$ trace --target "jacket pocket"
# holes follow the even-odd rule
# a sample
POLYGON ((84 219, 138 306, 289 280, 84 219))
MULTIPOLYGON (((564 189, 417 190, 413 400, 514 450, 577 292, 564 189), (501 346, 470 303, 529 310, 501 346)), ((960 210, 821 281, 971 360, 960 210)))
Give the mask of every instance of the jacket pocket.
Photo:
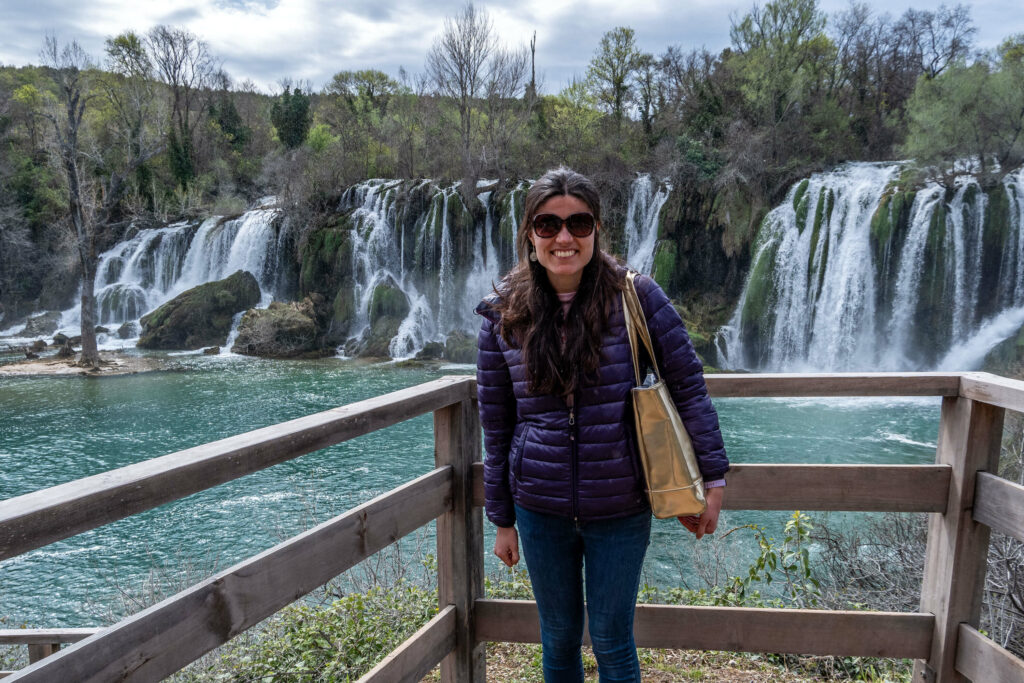
POLYGON ((522 437, 519 442, 518 447, 513 455, 512 466, 513 477, 518 484, 522 479, 522 463, 523 457, 530 431, 530 427, 528 424, 524 429, 522 437))

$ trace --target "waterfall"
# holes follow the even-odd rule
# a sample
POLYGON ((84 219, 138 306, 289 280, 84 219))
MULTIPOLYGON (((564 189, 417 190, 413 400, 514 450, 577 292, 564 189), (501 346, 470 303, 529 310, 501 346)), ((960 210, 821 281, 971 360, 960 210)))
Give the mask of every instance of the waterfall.
MULTIPOLYGON (((95 287, 98 324, 110 327, 133 322, 184 291, 200 284, 224 278, 239 270, 247 270, 255 276, 263 294, 261 306, 268 305, 277 287, 278 250, 277 209, 264 208, 249 211, 236 218, 212 217, 200 222, 179 222, 161 228, 141 230, 131 238, 117 244, 99 257, 95 287)), ((76 307, 62 313, 61 328, 66 334, 76 334, 80 324, 80 309, 76 307)))
POLYGON ((716 340, 725 367, 780 371, 969 369, 979 364, 985 353, 1014 330, 1024 304, 1024 238, 1021 234, 1024 200, 1019 191, 1023 170, 1005 177, 1001 187, 985 191, 971 175, 958 178, 950 191, 932 182, 913 188, 900 183, 901 164, 850 163, 828 173, 816 174, 792 186, 784 202, 766 215, 756 240, 750 271, 735 312, 716 340), (1005 220, 1005 226, 985 223, 1005 220))
POLYGON ((649 174, 638 174, 631 188, 624 230, 626 262, 642 274, 651 274, 653 270, 655 250, 658 237, 660 211, 667 200, 672 187, 666 180, 656 186, 649 174))
MULTIPOLYGON (((466 282, 465 292, 461 309, 466 310, 473 310, 482 298, 488 295, 500 278, 501 271, 499 265, 497 250, 494 244, 494 220, 490 201, 492 192, 481 192, 478 196, 486 211, 485 218, 484 231, 477 232, 474 242, 474 258, 473 265, 466 282)), ((510 210, 514 210, 514 203, 510 202, 510 210)))

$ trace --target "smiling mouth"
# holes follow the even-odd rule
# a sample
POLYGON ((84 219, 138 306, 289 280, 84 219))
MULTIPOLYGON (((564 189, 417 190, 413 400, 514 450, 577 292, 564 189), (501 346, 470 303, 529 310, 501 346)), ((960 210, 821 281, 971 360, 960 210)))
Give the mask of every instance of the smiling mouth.
POLYGON ((555 250, 552 252, 556 257, 563 258, 567 258, 575 255, 579 250, 555 250))

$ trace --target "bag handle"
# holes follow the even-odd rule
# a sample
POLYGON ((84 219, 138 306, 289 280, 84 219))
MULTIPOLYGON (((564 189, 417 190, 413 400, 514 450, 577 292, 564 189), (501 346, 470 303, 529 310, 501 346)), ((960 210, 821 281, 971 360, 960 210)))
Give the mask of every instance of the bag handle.
POLYGON ((627 270, 622 296, 624 317, 631 350, 636 385, 640 386, 642 382, 637 337, 642 342, 648 354, 656 380, 661 379, 647 323, 635 287, 634 280, 638 273, 631 270, 627 270))

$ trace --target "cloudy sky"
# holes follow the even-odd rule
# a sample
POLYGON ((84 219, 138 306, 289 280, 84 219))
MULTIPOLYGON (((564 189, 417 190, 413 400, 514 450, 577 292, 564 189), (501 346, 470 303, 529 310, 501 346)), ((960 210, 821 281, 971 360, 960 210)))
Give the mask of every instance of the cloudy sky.
MULTIPOLYGON (((36 64, 45 35, 54 34, 61 42, 76 40, 97 59, 102 55, 104 38, 131 29, 141 33, 158 24, 182 25, 207 41, 236 83, 248 78, 269 93, 283 77, 308 80, 319 90, 336 71, 375 68, 396 76, 400 66, 415 75, 423 70, 424 56, 447 16, 458 12, 465 0, 437 0, 431 3, 408 0, 87 0, 0 0, 0 64, 36 64)), ((620 0, 515 0, 476 2, 488 11, 502 40, 511 45, 527 42, 535 30, 537 34, 537 66, 545 92, 555 92, 577 74, 582 74, 604 31, 623 24, 634 29, 641 48, 658 55, 674 43, 686 50, 702 46, 717 52, 729 44, 730 17, 740 17, 753 6, 752 0, 648 0, 639 3, 620 0)), ((968 3, 977 29, 977 47, 992 48, 1009 34, 1024 33, 1024 13, 1019 0, 978 0, 968 3)), ((901 14, 909 7, 924 9, 933 6, 931 0, 867 0, 877 13, 901 14)), ((824 11, 833 12, 847 8, 847 0, 818 0, 824 11)))

